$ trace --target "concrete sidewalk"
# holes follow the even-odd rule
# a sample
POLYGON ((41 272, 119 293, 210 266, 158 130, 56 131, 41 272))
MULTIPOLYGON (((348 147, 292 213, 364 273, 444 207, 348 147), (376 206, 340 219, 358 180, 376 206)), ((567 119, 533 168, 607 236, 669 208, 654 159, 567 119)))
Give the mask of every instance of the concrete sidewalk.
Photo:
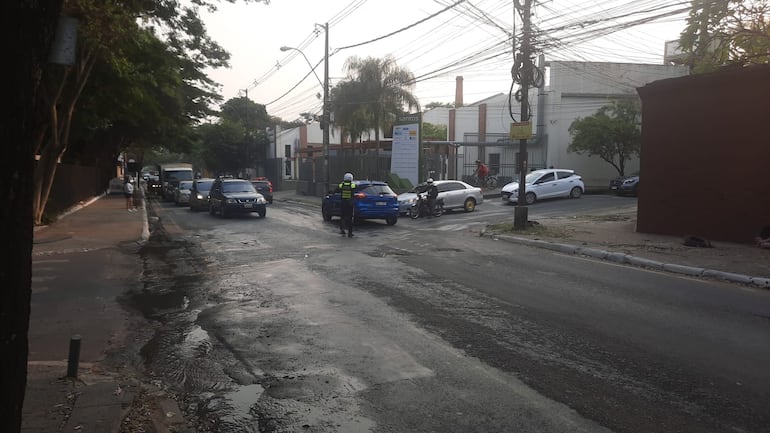
MULTIPOLYGON (((128 211, 122 195, 97 197, 74 207, 49 226, 35 228, 32 261, 32 289, 29 355, 26 394, 23 409, 22 432, 49 433, 64 431, 77 431, 93 433, 112 433, 120 431, 122 420, 137 396, 151 392, 119 363, 109 358, 110 351, 124 346, 123 339, 133 317, 118 304, 118 297, 141 284, 140 277, 143 266, 139 252, 141 245, 150 238, 143 199, 137 211, 128 211), (79 342, 79 356, 70 357, 72 344, 79 342)), ((161 421, 155 431, 161 431, 173 417, 156 416, 161 421)), ((169 412, 179 411, 175 404, 166 407, 169 412)), ((162 397, 157 402, 167 403, 162 397)), ((159 409, 148 408, 149 413, 159 409)))

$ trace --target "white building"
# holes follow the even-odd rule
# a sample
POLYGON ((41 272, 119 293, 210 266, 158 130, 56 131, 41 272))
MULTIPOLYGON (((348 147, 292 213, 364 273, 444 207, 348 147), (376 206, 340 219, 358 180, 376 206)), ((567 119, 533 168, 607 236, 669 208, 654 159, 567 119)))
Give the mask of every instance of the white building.
MULTIPOLYGON (((683 66, 592 62, 554 61, 545 64, 546 86, 542 89, 532 89, 529 96, 534 136, 528 143, 528 168, 553 167, 574 169, 583 176, 587 187, 606 187, 609 180, 617 175, 617 170, 597 156, 591 157, 568 152, 567 148, 571 142, 569 128, 574 120, 591 115, 614 99, 637 98, 636 88, 658 80, 686 75, 689 71, 683 66)), ((447 142, 461 144, 457 151, 466 170, 460 170, 460 175, 465 174, 477 158, 485 161, 495 175, 504 180, 517 177, 519 142, 508 140, 512 118, 520 120, 520 103, 514 100, 509 106, 508 95, 502 93, 468 105, 462 105, 462 77, 457 77, 456 109, 437 108, 424 113, 423 120, 430 123, 446 125, 448 130, 447 142)), ((626 172, 630 173, 639 169, 638 158, 626 163, 626 172)))

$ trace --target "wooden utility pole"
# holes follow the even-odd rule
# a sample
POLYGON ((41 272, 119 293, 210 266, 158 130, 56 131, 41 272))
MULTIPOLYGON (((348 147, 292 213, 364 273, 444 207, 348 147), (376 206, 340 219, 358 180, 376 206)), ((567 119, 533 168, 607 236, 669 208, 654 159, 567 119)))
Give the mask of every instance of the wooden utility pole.
MULTIPOLYGON (((520 5, 523 28, 522 30, 523 36, 521 46, 521 55, 519 68, 521 100, 521 110, 520 121, 525 122, 529 120, 528 103, 528 92, 533 80, 533 76, 531 57, 531 22, 530 18, 531 4, 531 0, 526 0, 520 5)), ((527 138, 520 139, 518 168, 520 175, 517 202, 514 212, 514 229, 524 229, 528 221, 528 209, 526 201, 526 178, 528 165, 527 144, 527 138)), ((514 5, 519 5, 518 1, 514 0, 514 5)))

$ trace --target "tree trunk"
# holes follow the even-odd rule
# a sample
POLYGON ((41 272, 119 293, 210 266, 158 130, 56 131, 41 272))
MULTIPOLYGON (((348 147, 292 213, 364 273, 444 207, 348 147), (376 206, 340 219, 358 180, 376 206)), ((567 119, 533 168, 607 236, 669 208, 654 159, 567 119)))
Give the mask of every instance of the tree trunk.
POLYGON ((63 0, 9 0, 3 3, 3 30, 7 57, 13 59, 13 66, 7 70, 11 75, 10 83, 6 83, 7 106, 14 107, 6 113, 2 120, 3 158, 0 158, 0 190, 9 201, 0 208, 0 242, 13 250, 0 265, 0 279, 3 283, 0 297, 0 414, 4 432, 15 433, 20 431, 27 376, 28 344, 31 292, 31 258, 33 234, 32 193, 32 177, 34 169, 35 138, 44 120, 37 115, 36 105, 42 68, 46 61, 63 0))

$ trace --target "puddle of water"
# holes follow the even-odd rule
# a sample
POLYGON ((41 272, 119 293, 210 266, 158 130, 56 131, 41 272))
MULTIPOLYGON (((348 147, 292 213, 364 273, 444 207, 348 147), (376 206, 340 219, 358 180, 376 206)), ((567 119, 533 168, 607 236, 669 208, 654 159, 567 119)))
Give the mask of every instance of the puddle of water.
POLYGON ((232 412, 230 415, 231 418, 246 418, 251 416, 251 409, 254 404, 261 396, 264 392, 264 388, 258 384, 253 384, 251 385, 241 386, 238 390, 224 395, 223 398, 229 400, 231 404, 232 412))

